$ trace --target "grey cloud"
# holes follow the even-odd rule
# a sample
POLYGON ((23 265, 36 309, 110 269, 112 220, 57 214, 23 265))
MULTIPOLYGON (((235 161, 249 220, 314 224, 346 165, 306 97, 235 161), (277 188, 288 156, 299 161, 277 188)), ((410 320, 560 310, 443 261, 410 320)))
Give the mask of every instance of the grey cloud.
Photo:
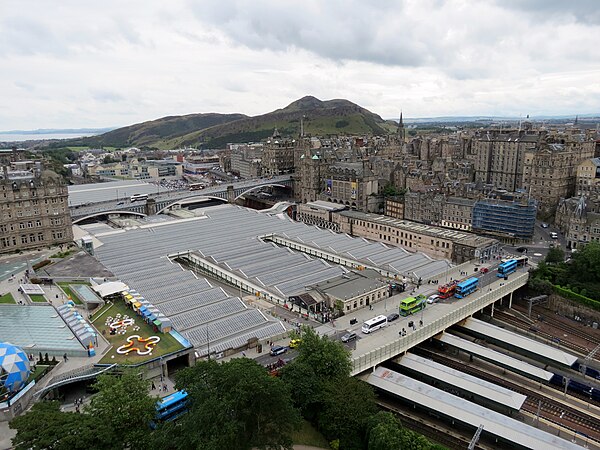
POLYGON ((600 10, 598 0, 529 0, 525 1, 521 0, 495 0, 496 4, 503 8, 512 9, 532 15, 537 20, 554 20, 558 22, 564 22, 570 18, 582 23, 596 25, 600 24, 600 10))

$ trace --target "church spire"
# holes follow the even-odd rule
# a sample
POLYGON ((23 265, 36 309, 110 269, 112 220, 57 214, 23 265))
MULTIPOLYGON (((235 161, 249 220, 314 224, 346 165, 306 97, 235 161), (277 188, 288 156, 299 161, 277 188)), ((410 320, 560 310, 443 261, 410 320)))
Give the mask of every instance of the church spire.
POLYGON ((401 110, 399 121, 397 133, 398 135, 402 141, 405 141, 406 135, 406 134, 403 121, 403 114, 401 110))

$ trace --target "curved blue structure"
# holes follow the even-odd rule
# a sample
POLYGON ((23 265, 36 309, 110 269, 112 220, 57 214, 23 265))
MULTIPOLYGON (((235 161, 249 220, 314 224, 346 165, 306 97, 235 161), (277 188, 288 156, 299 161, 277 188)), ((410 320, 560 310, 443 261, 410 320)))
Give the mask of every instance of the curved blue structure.
POLYGON ((8 343, 0 343, 0 391, 5 390, 11 393, 16 392, 26 384, 31 372, 28 358, 25 352, 18 347, 8 343))

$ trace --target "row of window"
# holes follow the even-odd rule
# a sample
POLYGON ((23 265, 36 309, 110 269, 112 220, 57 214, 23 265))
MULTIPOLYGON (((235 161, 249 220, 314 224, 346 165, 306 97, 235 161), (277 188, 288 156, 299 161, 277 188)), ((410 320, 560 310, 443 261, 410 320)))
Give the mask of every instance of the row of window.
MULTIPOLYGON (((352 306, 348 304, 346 306, 346 311, 350 311, 353 309, 357 309, 360 305, 360 307, 365 306, 370 303, 369 302, 369 298, 371 305, 375 300, 375 293, 372 293, 370 297, 368 295, 364 297, 359 300, 354 300, 353 304, 352 306)), ((377 294, 377 299, 381 299, 382 295, 382 293, 380 290, 377 294)), ((385 292, 383 295, 386 296, 385 292)))
MULTIPOLYGON (((35 209, 33 210, 29 209, 21 212, 21 210, 17 211, 15 217, 19 218, 24 217, 39 216, 41 212, 40 209, 35 209)), ((46 208, 45 212, 46 216, 51 214, 55 216, 65 212, 65 207, 59 207, 51 209, 46 208)), ((13 211, 8 211, 4 213, 4 220, 8 220, 13 218, 13 211)))

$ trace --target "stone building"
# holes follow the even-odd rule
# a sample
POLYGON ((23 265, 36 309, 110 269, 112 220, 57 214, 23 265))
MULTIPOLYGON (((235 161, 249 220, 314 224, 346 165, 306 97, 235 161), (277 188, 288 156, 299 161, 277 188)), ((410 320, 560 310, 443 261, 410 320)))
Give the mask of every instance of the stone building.
POLYGON ((297 212, 296 219, 301 222, 305 223, 309 225, 313 225, 338 232, 339 230, 339 225, 332 221, 332 214, 346 209, 346 206, 335 203, 318 200, 317 201, 299 204, 297 206, 297 212))
POLYGON ((354 209, 362 211, 379 211, 380 207, 383 208, 383 202, 380 187, 379 178, 375 175, 366 161, 360 162, 341 162, 333 163, 328 166, 327 173, 325 177, 325 192, 322 193, 321 199, 336 203, 342 204, 354 209))
POLYGON ((584 160, 578 165, 576 175, 576 197, 585 196, 589 198, 598 198, 600 191, 600 158, 590 158, 584 160))
POLYGON ((16 147, 11 149, 0 149, 0 166, 8 166, 12 162, 23 160, 25 156, 25 149, 17 149, 16 147))
POLYGON ((577 169, 581 161, 594 157, 595 141, 589 140, 583 135, 556 136, 552 135, 543 140, 538 149, 529 149, 525 152, 522 188, 538 201, 538 206, 540 210, 553 211, 561 198, 571 197, 575 192, 577 169))
POLYGON ((262 156, 262 174, 265 176, 275 176, 293 173, 295 170, 295 158, 296 140, 290 139, 282 138, 276 128, 272 137, 265 144, 262 156))
POLYGON ((443 258, 459 263, 475 259, 483 259, 491 257, 499 251, 499 242, 495 239, 475 235, 467 232, 447 229, 404 220, 395 219, 377 214, 372 214, 355 211, 344 211, 332 214, 332 220, 339 224, 339 231, 354 236, 361 237, 395 246, 400 246, 410 251, 422 252, 431 257, 438 259, 443 258))
POLYGON ((68 188, 57 174, 51 171, 42 171, 39 161, 31 168, 27 170, 13 171, 4 166, 0 180, 0 253, 5 253, 67 243, 73 240, 72 225, 68 207, 68 188))
POLYGON ((384 215, 398 219, 404 219, 404 196, 400 197, 389 197, 385 199, 384 211, 384 215))
POLYGON ((565 234, 567 249, 578 249, 590 242, 595 241, 600 241, 600 204, 591 202, 589 204, 585 196, 561 199, 556 212, 555 221, 556 226, 565 234))

